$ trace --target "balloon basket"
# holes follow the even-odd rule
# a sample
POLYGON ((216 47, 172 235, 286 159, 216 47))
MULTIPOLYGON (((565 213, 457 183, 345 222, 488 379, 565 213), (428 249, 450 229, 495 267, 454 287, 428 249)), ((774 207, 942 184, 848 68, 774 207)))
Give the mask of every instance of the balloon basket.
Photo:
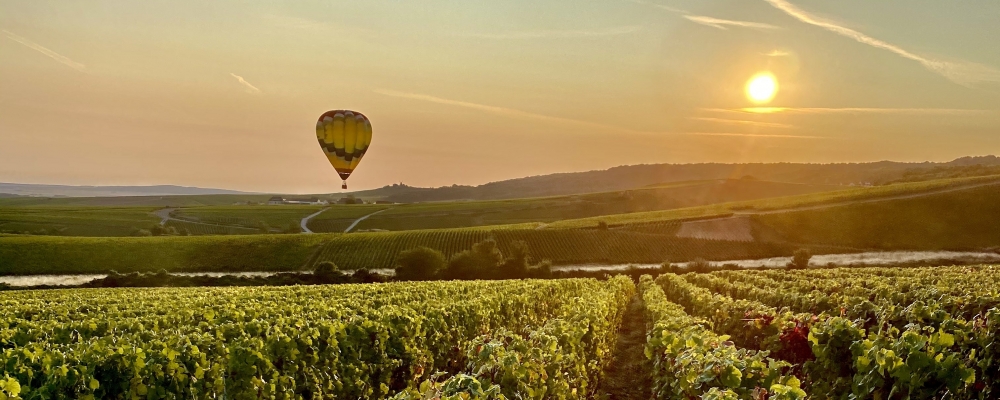
POLYGON ((342 184, 342 189, 346 189, 348 188, 346 182, 342 184))

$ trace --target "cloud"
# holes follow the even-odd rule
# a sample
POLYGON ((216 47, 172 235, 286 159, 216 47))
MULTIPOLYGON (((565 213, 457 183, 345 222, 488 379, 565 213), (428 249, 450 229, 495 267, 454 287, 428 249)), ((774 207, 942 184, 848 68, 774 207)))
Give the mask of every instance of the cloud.
POLYGON ((642 5, 649 6, 676 13, 681 14, 687 14, 688 12, 682 9, 672 7, 651 2, 640 0, 628 0, 629 2, 642 5))
POLYGON ((642 30, 642 26, 624 26, 595 30, 552 30, 530 31, 491 34, 475 33, 470 33, 460 34, 459 36, 489 39, 524 39, 547 38, 577 38, 596 37, 619 36, 634 33, 642 30))
POLYGON ((712 27, 723 30, 726 30, 730 27, 740 27, 744 28, 770 30, 782 28, 774 25, 763 23, 743 21, 721 19, 707 16, 693 15, 683 15, 684 18, 696 23, 712 27))
POLYGON ((86 68, 84 64, 72 60, 38 44, 28 39, 15 34, 6 30, 1 30, 5 35, 12 40, 17 42, 27 47, 37 51, 47 56, 60 63, 82 72, 84 72, 86 68))
POLYGON ((953 115, 960 116, 988 114, 999 112, 994 110, 968 109, 934 108, 876 108, 854 107, 837 108, 815 107, 753 107, 749 108, 728 109, 712 108, 706 108, 701 111, 731 113, 741 113, 764 114, 778 113, 801 114, 895 114, 920 115, 953 115))
POLYGON ((818 139, 822 137, 810 136, 733 133, 701 132, 658 132, 635 130, 612 125, 603 124, 587 121, 560 117, 556 117, 508 108, 442 98, 423 94, 409 93, 383 89, 374 89, 375 93, 387 96, 467 108, 510 117, 539 120, 556 123, 588 127, 631 134, 652 135, 684 135, 707 136, 722 136, 768 138, 818 139))
POLYGON ((789 56, 790 54, 789 52, 778 50, 772 50, 772 51, 768 53, 764 53, 763 55, 771 57, 778 57, 789 56))
POLYGON ((1000 82, 1000 70, 984 65, 970 62, 953 62, 934 59, 918 55, 895 45, 873 38, 855 30, 816 17, 806 12, 785 0, 763 0, 771 5, 802 22, 819 27, 849 38, 861 43, 892 52, 902 57, 918 62, 928 69, 956 83, 967 86, 982 82, 1000 82))
POLYGON ((253 94, 257 94, 261 93, 260 89, 259 89, 245 80, 242 76, 237 75, 233 73, 229 74, 236 79, 239 83, 245 86, 247 93, 253 94))
POLYGON ((691 117, 690 119, 702 121, 726 124, 742 125, 762 127, 779 128, 795 128, 795 126, 787 124, 768 122, 763 122, 743 120, 737 120, 720 118, 702 117, 691 117))

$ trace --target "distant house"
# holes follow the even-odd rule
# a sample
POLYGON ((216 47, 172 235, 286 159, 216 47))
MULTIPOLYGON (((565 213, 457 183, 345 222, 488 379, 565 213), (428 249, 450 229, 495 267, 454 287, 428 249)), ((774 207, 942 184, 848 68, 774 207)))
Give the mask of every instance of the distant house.
POLYGON ((285 205, 289 204, 304 205, 326 205, 330 203, 326 200, 323 200, 316 197, 304 198, 285 198, 278 196, 272 196, 267 202, 268 205, 285 205))

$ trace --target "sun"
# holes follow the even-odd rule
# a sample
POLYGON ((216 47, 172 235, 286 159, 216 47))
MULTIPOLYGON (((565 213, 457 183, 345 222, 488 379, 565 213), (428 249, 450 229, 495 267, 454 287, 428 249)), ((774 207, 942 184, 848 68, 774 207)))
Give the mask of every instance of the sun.
POLYGON ((770 102, 776 94, 778 89, 778 84, 776 78, 770 72, 762 72, 755 75, 748 80, 745 90, 748 98, 751 102, 758 104, 764 104, 770 102))

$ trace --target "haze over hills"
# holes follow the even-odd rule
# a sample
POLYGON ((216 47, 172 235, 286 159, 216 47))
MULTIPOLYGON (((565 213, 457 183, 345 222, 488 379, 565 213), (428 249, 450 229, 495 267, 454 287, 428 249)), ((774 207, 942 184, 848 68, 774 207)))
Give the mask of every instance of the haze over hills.
POLYGON ((610 169, 534 176, 488 183, 476 186, 455 185, 436 188, 422 188, 396 184, 373 190, 353 192, 358 197, 380 197, 392 201, 405 202, 457 200, 483 200, 564 195, 634 189, 640 187, 678 181, 751 177, 760 180, 793 183, 839 185, 877 184, 922 178, 928 179, 1000 173, 1000 157, 991 156, 963 157, 949 162, 939 163, 932 162, 910 163, 886 161, 867 163, 816 164, 786 163, 725 164, 721 163, 635 165, 614 167, 610 169))
POLYGON ((166 185, 138 186, 82 186, 6 183, 0 183, 0 194, 25 196, 46 197, 101 197, 191 195, 234 194, 252 194, 247 192, 233 190, 166 185))
MULTIPOLYGON (((383 199, 398 202, 412 202, 462 200, 492 200, 567 195, 624 190, 680 181, 744 178, 750 177, 764 181, 807 184, 840 185, 879 184, 893 182, 994 174, 1000 174, 1000 157, 991 156, 965 157, 942 163, 929 162, 911 163, 884 161, 868 163, 814 164, 796 163, 766 163, 738 164, 711 163, 693 164, 646 164, 615 167, 603 170, 549 174, 492 182, 476 186, 457 185, 434 188, 411 187, 404 184, 389 185, 381 188, 347 193, 358 197, 383 199)), ((234 190, 166 185, 142 186, 83 186, 0 183, 0 197, 28 196, 37 197, 127 197, 205 195, 257 195, 261 194, 234 190)), ((322 197, 337 198, 344 194, 333 193, 322 197)))

